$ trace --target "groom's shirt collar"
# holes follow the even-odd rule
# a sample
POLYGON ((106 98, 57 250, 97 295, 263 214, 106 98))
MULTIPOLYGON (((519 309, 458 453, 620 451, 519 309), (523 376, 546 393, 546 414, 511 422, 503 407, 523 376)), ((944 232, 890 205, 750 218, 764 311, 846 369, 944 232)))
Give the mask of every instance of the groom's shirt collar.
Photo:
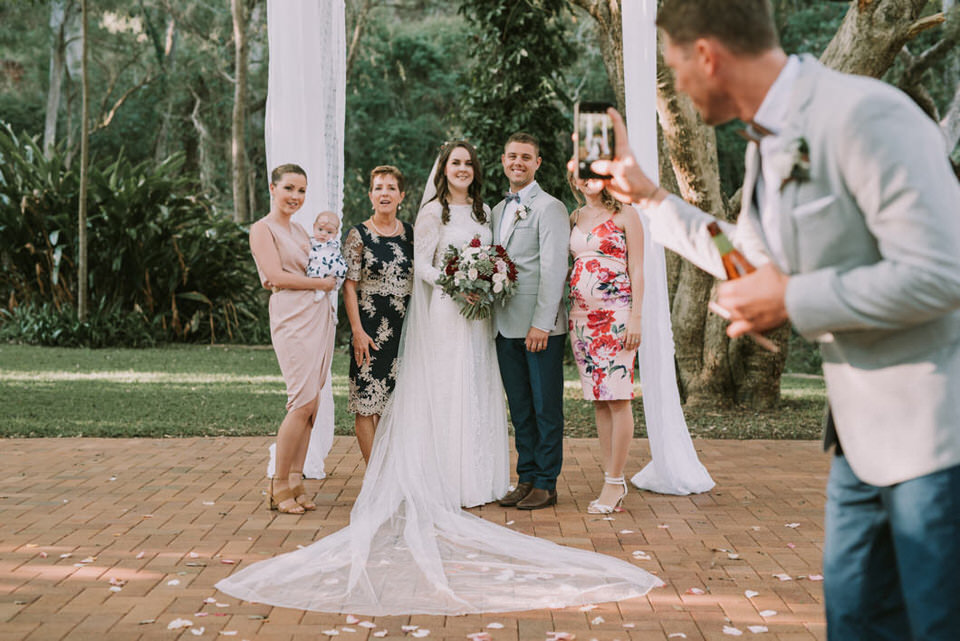
POLYGON ((756 202, 762 227, 773 261, 783 269, 787 268, 782 239, 781 202, 780 195, 781 179, 778 175, 777 163, 771 160, 781 153, 789 142, 779 135, 786 129, 793 90, 799 76, 800 59, 792 54, 765 97, 754 118, 754 122, 772 133, 762 138, 759 143, 760 163, 760 172, 755 189, 756 202))
POLYGON ((754 122, 776 135, 784 128, 788 114, 793 86, 798 78, 800 67, 800 61, 797 55, 791 55, 775 81, 771 86, 753 119, 754 122))
POLYGON ((529 196, 532 191, 537 185, 537 181, 533 179, 533 181, 519 191, 518 194, 521 199, 521 203, 525 204, 529 196))

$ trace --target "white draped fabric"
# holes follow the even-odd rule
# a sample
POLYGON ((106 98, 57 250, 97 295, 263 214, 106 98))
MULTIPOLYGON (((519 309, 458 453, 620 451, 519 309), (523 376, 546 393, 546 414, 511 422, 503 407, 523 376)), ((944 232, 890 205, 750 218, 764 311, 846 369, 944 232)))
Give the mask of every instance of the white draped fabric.
MULTIPOLYGON (((681 408, 674 359, 674 346, 669 307, 663 247, 652 241, 646 214, 638 208, 644 227, 644 293, 642 323, 642 342, 639 351, 639 365, 645 416, 652 460, 630 480, 636 487, 660 493, 682 495, 709 491, 715 483, 697 457, 681 408)), ((656 0, 622 0, 622 13, 626 111, 631 146, 641 166, 649 176, 658 176, 658 154, 656 120, 656 0)))
MULTIPOLYGON (((326 209, 341 214, 343 198, 343 162, 345 110, 345 21, 343 0, 268 0, 269 75, 265 127, 267 170, 286 163, 300 164, 308 175, 308 189, 305 204, 293 218, 309 231, 317 213, 326 209)), ((324 460, 332 445, 334 424, 334 406, 330 374, 322 391, 304 469, 306 478, 324 478, 324 460)), ((275 446, 271 446, 267 475, 273 477, 275 469, 275 446)))

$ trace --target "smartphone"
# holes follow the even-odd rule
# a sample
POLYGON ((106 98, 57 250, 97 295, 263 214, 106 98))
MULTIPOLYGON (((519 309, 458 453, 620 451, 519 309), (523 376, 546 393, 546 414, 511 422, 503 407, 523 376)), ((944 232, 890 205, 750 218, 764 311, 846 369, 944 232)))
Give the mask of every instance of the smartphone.
POLYGON ((606 102, 577 102, 574 107, 574 116, 575 130, 574 139, 576 163, 576 178, 603 178, 610 177, 597 174, 591 170, 590 166, 593 161, 603 159, 612 159, 615 151, 615 140, 612 120, 606 111, 614 105, 606 102))

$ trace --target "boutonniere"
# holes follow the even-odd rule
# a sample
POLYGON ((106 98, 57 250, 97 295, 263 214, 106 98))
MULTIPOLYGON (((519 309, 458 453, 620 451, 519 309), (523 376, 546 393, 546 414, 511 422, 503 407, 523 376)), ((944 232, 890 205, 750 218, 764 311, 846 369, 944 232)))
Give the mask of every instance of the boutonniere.
POLYGON ((803 183, 810 180, 810 154, 809 145, 805 138, 801 137, 792 141, 779 153, 772 159, 778 174, 781 178, 780 190, 791 182, 803 183))
POLYGON ((530 213, 528 207, 522 204, 517 207, 515 213, 514 224, 515 224, 526 219, 530 213))

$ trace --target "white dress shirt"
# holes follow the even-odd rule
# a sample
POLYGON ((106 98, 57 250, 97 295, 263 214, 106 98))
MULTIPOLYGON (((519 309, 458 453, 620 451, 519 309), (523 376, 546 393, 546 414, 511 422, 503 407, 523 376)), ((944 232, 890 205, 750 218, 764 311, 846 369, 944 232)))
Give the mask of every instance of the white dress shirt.
POLYGON ((768 160, 782 152, 790 142, 779 136, 786 123, 792 91, 799 72, 799 58, 792 54, 765 97, 754 118, 754 122, 773 133, 762 138, 759 144, 761 163, 761 173, 757 180, 756 194, 761 223, 774 262, 781 266, 786 266, 786 259, 782 244, 779 194, 782 178, 778 173, 777 164, 768 160))
MULTIPOLYGON (((515 219, 515 214, 518 208, 518 204, 514 201, 506 203, 500 223, 499 238, 502 243, 515 219)), ((526 200, 532 190, 538 183, 534 180, 518 192, 520 197, 520 204, 527 205, 526 200)))

